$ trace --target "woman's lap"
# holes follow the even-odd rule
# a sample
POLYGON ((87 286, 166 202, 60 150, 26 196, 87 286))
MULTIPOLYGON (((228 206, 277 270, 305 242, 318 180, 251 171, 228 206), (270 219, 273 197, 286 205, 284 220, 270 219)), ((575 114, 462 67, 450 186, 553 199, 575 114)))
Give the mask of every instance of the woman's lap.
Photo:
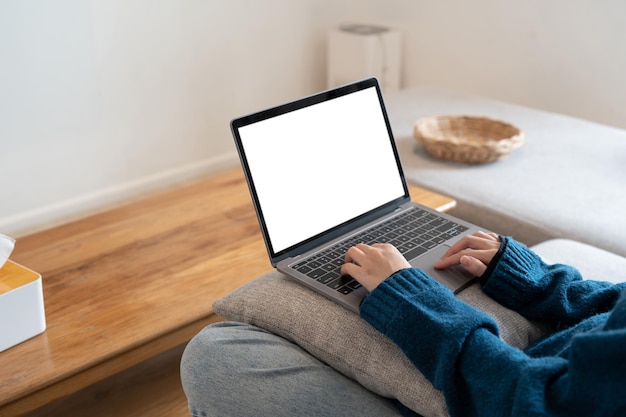
POLYGON ((298 346, 280 337, 254 326, 239 323, 221 322, 207 327, 191 340, 184 352, 181 363, 181 378, 192 416, 261 416, 266 415, 274 417, 299 415, 316 416, 401 416, 393 401, 379 396, 315 358, 298 346))

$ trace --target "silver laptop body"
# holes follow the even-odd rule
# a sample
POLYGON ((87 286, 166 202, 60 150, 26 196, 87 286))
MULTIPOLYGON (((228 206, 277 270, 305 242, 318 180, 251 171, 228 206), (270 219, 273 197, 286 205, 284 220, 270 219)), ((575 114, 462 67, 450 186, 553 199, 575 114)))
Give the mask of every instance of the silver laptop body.
POLYGON ((375 78, 370 78, 235 119, 231 123, 231 128, 256 211, 271 263, 278 270, 356 312, 367 291, 351 278, 340 276, 339 270, 347 247, 357 243, 389 242, 400 248, 412 265, 425 271, 432 277, 456 292, 468 285, 474 278, 459 266, 437 271, 432 266, 459 237, 482 229, 462 220, 411 202, 408 189, 378 82, 375 78), (392 232, 393 223, 399 223, 400 231, 392 232))

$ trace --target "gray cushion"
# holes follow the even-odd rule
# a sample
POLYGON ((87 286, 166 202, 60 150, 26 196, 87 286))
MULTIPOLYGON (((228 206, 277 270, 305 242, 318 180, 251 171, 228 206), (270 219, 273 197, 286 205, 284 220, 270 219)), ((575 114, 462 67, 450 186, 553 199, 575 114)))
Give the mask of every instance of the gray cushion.
POLYGON ((455 215, 502 234, 509 235, 529 245, 553 238, 567 238, 587 243, 626 256, 626 223, 622 217, 622 207, 626 206, 626 184, 625 179, 626 131, 574 118, 463 94, 447 92, 432 88, 418 88, 386 94, 385 98, 393 130, 408 180, 414 184, 452 196, 457 200, 455 215), (436 114, 459 114, 482 115, 512 123, 524 131, 526 139, 524 146, 514 152, 507 158, 491 164, 474 166, 442 161, 429 156, 413 137, 413 125, 418 118, 436 114))
MULTIPOLYGON (((228 320, 249 323, 268 330, 298 344, 313 355, 369 389, 383 396, 397 399, 411 409, 427 417, 448 415, 443 397, 408 360, 395 344, 364 321, 359 316, 277 272, 272 272, 236 290, 213 304, 214 311, 228 320)), ((498 322, 502 339, 514 346, 523 348, 542 334, 542 330, 518 314, 500 305, 482 293, 476 284, 458 294, 458 298, 488 313, 498 322)))

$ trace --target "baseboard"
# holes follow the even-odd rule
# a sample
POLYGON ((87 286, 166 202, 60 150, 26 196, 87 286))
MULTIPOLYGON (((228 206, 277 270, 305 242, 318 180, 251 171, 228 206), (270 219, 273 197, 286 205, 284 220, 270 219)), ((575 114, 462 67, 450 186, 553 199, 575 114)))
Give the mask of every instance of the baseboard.
POLYGON ((6 217, 0 219, 0 231, 5 234, 17 237, 29 234, 77 219, 113 206, 131 198, 137 197, 145 193, 168 187, 230 167, 236 166, 238 159, 236 153, 229 153, 168 170, 82 195, 69 199, 57 202, 22 213, 6 217))

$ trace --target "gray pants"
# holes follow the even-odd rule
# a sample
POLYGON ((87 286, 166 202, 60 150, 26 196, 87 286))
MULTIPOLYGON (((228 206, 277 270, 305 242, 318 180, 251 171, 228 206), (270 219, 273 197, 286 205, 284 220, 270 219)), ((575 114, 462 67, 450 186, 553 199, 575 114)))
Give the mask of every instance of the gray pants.
POLYGON ((273 417, 288 416, 395 416, 401 416, 393 401, 383 398, 361 386, 358 382, 346 377, 312 356, 298 346, 280 337, 259 328, 244 324, 223 322, 208 326, 192 339, 186 348, 181 361, 181 376, 191 415, 195 417, 214 416, 269 416, 273 417))

